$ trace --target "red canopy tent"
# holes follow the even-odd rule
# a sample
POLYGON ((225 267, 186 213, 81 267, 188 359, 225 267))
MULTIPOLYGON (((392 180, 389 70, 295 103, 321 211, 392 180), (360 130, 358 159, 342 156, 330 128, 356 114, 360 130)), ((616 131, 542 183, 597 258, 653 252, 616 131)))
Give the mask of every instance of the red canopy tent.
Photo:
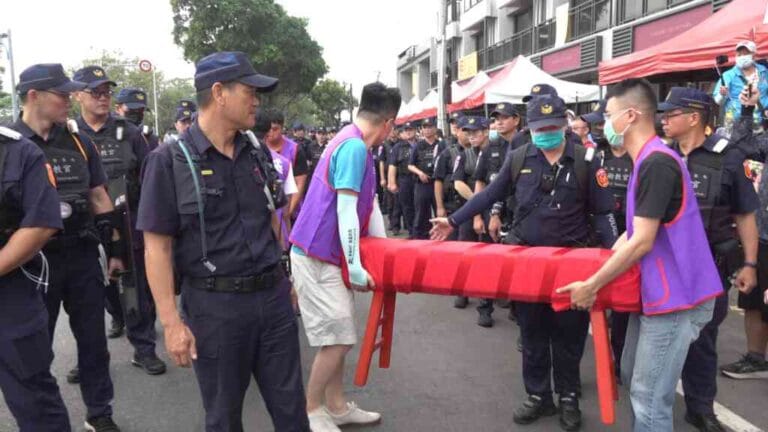
POLYGON ((766 24, 768 0, 734 0, 728 5, 695 26, 676 36, 650 48, 611 60, 601 62, 599 68, 599 81, 602 86, 629 78, 636 78, 671 73, 714 68, 717 55, 729 54, 732 62, 737 43, 742 40, 751 40, 756 43, 759 55, 768 55, 768 25, 766 24))

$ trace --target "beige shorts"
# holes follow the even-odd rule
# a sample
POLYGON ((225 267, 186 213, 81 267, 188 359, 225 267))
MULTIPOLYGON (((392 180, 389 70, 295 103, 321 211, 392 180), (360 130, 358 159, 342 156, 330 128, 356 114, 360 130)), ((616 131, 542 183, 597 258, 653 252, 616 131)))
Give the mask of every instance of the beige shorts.
POLYGON ((354 318, 354 299, 353 292, 344 285, 340 267, 291 252, 291 264, 294 286, 298 295, 299 306, 304 327, 310 346, 354 345, 357 339, 354 318))

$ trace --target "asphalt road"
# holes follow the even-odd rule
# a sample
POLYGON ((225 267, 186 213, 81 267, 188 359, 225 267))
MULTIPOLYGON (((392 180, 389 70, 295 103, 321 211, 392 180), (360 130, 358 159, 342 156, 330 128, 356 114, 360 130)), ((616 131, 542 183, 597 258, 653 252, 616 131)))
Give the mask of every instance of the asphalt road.
MULTIPOLYGON (((364 408, 380 411, 383 415, 383 423, 367 429, 375 432, 404 431, 477 431, 490 432, 513 431, 558 431, 557 417, 546 418, 533 425, 522 427, 511 422, 512 411, 525 397, 521 377, 521 355, 515 350, 516 325, 506 319, 506 310, 496 309, 496 324, 491 330, 476 326, 475 301, 465 310, 454 310, 451 298, 420 295, 402 295, 398 298, 392 364, 389 370, 372 368, 368 386, 356 389, 352 382, 358 351, 354 350, 346 367, 349 395, 364 408)), ((127 432, 161 432, 202 431, 204 415, 194 375, 191 370, 171 367, 165 375, 152 378, 130 364, 131 348, 125 337, 108 342, 112 356, 111 371, 115 386, 114 419, 127 432)), ((751 430, 768 429, 768 381, 736 381, 720 377, 718 402, 757 428, 751 430)), ((83 430, 84 410, 78 387, 66 383, 64 377, 75 361, 75 344, 68 327, 67 317, 62 310, 55 340, 54 374, 58 378, 75 430, 83 430)), ((628 431, 631 427, 630 409, 626 392, 622 391, 617 407, 618 422, 612 427, 601 425, 597 406, 593 356, 590 342, 581 366, 584 392, 581 404, 584 415, 584 431, 628 431)), ((733 309, 721 329, 719 350, 722 362, 736 360, 744 346, 741 314, 733 309)), ((249 390, 243 415, 245 431, 269 431, 273 430, 255 384, 249 390)), ((362 332, 370 299, 370 295, 358 295, 357 300, 358 333, 362 332)), ((684 404, 679 396, 675 406, 675 430, 693 431, 684 421, 684 404)), ((15 431, 15 423, 3 403, 0 407, 0 431, 15 431)), ((305 381, 313 352, 301 334, 305 381)), ((161 340, 158 353, 167 360, 161 340)))

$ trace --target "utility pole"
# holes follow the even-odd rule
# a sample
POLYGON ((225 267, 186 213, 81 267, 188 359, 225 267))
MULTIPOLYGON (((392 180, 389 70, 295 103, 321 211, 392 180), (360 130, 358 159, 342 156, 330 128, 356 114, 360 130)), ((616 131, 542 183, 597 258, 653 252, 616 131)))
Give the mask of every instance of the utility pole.
POLYGON ((7 39, 7 56, 9 64, 10 74, 11 88, 10 92, 12 104, 13 119, 15 122, 19 115, 20 110, 19 108, 16 89, 14 64, 11 31, 9 28, 6 33, 0 34, 0 40, 7 39))
POLYGON ((448 2, 453 0, 440 0, 440 6, 438 16, 439 26, 439 31, 442 36, 440 45, 437 51, 438 59, 438 94, 437 121, 438 127, 443 130, 447 131, 445 122, 446 118, 446 114, 444 100, 445 91, 446 53, 447 42, 446 37, 447 15, 448 2))

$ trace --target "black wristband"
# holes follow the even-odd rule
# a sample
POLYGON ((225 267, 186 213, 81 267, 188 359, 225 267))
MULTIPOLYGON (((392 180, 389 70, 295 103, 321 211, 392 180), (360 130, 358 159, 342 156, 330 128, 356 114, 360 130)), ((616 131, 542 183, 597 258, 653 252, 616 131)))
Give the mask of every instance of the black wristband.
POLYGON ((114 211, 100 214, 94 216, 94 222, 100 241, 106 248, 111 242, 112 237, 112 233, 114 226, 114 218, 115 214, 114 211))
POLYGON ((121 258, 125 256, 126 252, 126 244, 125 239, 121 238, 118 240, 114 240, 109 242, 106 252, 109 258, 121 258))
POLYGON ((449 216, 447 219, 450 226, 451 226, 455 229, 459 227, 459 226, 453 218, 452 216, 449 216))
POLYGON ((744 260, 743 266, 746 267, 751 267, 757 269, 758 265, 757 262, 745 261, 744 260))

